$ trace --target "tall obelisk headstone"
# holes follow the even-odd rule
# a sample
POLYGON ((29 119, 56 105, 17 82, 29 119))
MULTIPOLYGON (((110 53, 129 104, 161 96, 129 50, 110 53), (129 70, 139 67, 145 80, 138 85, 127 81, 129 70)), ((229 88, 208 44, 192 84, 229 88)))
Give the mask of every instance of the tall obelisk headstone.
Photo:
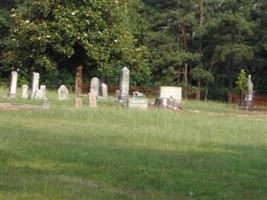
POLYGON ((18 75, 17 71, 12 71, 11 74, 10 82, 9 91, 8 97, 10 98, 14 98, 16 97, 17 83, 18 79, 18 75))
POLYGON ((246 99, 246 109, 248 110, 252 109, 253 103, 253 92, 254 86, 251 79, 251 75, 249 75, 248 78, 247 87, 248 89, 246 99))
POLYGON ((36 96, 38 92, 39 88, 39 84, 40 74, 36 72, 33 72, 32 80, 32 84, 31 97, 32 99, 36 98, 36 96))
POLYGON ((121 72, 120 83, 120 92, 119 99, 122 103, 126 103, 128 99, 129 95, 129 91, 130 77, 130 72, 128 68, 126 67, 124 67, 121 72))
POLYGON ((82 77, 82 73, 83 67, 82 66, 78 66, 76 69, 75 80, 75 94, 78 95, 82 94, 82 84, 83 82, 82 77))

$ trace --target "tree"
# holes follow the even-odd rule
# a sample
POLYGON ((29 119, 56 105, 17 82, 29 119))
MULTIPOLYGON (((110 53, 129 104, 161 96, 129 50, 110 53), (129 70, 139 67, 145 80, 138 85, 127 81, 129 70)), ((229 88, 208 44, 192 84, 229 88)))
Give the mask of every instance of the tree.
POLYGON ((238 77, 236 82, 236 86, 238 89, 239 90, 240 90, 242 98, 242 100, 244 96, 246 91, 247 91, 248 87, 247 81, 248 82, 247 74, 244 69, 241 69, 241 70, 238 77))
POLYGON ((73 73, 79 71, 78 68, 83 67, 88 71, 94 71, 98 74, 109 76, 110 73, 114 73, 113 66, 119 63, 121 68, 122 64, 138 69, 139 60, 143 59, 144 51, 145 46, 137 46, 137 42, 129 27, 130 20, 128 7, 132 1, 111 1, 101 0, 97 1, 69 0, 65 1, 61 0, 33 0, 27 7, 15 9, 12 13, 13 23, 10 36, 7 42, 8 48, 5 59, 9 62, 10 66, 15 66, 21 70, 32 71, 34 70, 42 72, 57 69, 70 69, 73 73))
POLYGON ((208 83, 214 81, 214 77, 213 77, 212 73, 211 73, 203 68, 203 66, 198 66, 194 68, 189 72, 194 80, 197 80, 197 99, 200 100, 201 98, 201 82, 202 80, 206 81, 207 84, 205 96, 205 100, 207 100, 208 87, 208 83))
POLYGON ((239 71, 241 66, 250 61, 254 57, 253 46, 248 41, 255 33, 255 21, 252 20, 251 16, 253 5, 253 1, 249 0, 229 0, 225 1, 222 1, 222 3, 218 10, 217 19, 217 24, 215 28, 215 33, 213 37, 213 41, 216 45, 214 49, 213 59, 215 64, 218 66, 223 66, 224 70, 228 78, 228 87, 229 91, 232 91, 235 76, 237 71, 239 71))

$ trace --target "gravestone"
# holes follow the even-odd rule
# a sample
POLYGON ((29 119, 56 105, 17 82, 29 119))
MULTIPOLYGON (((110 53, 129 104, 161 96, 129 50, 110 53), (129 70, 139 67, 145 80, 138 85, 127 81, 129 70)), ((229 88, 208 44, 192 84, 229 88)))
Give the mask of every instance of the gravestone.
POLYGON ((23 84, 21 90, 22 88, 22 93, 21 98, 26 99, 30 98, 29 97, 29 86, 27 84, 23 84))
POLYGON ((120 83, 120 91, 119 100, 124 103, 127 102, 129 96, 129 92, 130 76, 130 72, 128 68, 126 67, 124 67, 121 72, 120 83))
POLYGON ((104 83, 102 83, 101 86, 101 95, 103 99, 108 99, 108 86, 104 83))
POLYGON ((18 79, 18 75, 17 71, 12 71, 11 74, 10 82, 9 91, 8 97, 10 98, 14 98, 16 97, 17 83, 18 79))
POLYGON ((99 78, 95 77, 94 76, 91 80, 90 85, 90 92, 92 93, 97 97, 99 96, 100 82, 99 78))
POLYGON ((134 98, 129 98, 128 101, 128 108, 132 108, 147 109, 148 107, 148 100, 147 98, 133 97, 134 98))
POLYGON ((75 108, 77 109, 81 109, 83 105, 82 97, 78 96, 76 96, 75 99, 75 108))
POLYGON ((82 93, 82 82, 83 84, 82 75, 83 68, 82 66, 78 66, 76 69, 75 78, 75 91, 76 95, 78 95, 82 93))
POLYGON ((69 97, 69 92, 68 88, 64 85, 61 85, 58 90, 58 99, 61 101, 67 100, 69 97))
POLYGON ((248 87, 246 98, 245 97, 246 105, 246 110, 251 110, 253 106, 253 92, 254 86, 251 79, 251 75, 248 76, 247 89, 248 87))
POLYGON ((90 108, 97 108, 97 102, 96 97, 94 93, 90 92, 88 95, 88 99, 89 103, 88 103, 90 108))
POLYGON ((40 88, 41 93, 40 98, 41 99, 47 99, 46 92, 46 86, 45 85, 41 85, 40 88))
POLYGON ((162 86, 160 88, 160 93, 159 98, 169 98, 174 99, 177 103, 181 103, 182 99, 182 88, 180 87, 163 86, 162 86))
POLYGON ((39 84, 40 74, 35 72, 33 72, 32 80, 32 84, 31 97, 33 99, 39 98, 40 92, 39 90, 38 92, 39 88, 39 84))
POLYGON ((34 99, 38 100, 43 99, 43 94, 41 89, 37 89, 35 92, 34 99))

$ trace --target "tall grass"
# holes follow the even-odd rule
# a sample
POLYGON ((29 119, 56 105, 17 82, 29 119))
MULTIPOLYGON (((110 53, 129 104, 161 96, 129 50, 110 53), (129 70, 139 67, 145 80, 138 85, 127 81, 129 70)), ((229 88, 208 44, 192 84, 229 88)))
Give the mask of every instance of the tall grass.
POLYGON ((129 110, 116 105, 101 103, 98 109, 91 109, 86 106, 81 110, 74 109, 73 100, 62 102, 56 101, 56 93, 49 93, 51 109, 47 111, 5 111, 0 113, 1 127, 1 142, 0 147, 1 157, 0 199, 35 199, 145 199, 248 199, 264 200, 267 196, 267 118, 262 116, 241 116, 239 111, 222 104, 212 103, 184 102, 184 112, 174 112, 154 109, 146 111, 136 110, 129 110), (201 110, 198 114, 186 110, 201 110), (224 112, 230 115, 220 115, 224 112))

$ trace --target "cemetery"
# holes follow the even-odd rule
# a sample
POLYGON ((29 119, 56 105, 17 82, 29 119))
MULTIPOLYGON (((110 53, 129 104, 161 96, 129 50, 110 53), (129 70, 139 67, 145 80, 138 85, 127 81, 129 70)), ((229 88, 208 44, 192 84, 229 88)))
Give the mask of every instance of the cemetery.
POLYGON ((22 1, 0 1, 0 200, 145 200, 219 200, 223 199, 244 200, 265 200, 267 196, 267 93, 266 14, 267 4, 260 0, 252 1, 201 1, 127 0, 67 1, 20 0, 22 1))

